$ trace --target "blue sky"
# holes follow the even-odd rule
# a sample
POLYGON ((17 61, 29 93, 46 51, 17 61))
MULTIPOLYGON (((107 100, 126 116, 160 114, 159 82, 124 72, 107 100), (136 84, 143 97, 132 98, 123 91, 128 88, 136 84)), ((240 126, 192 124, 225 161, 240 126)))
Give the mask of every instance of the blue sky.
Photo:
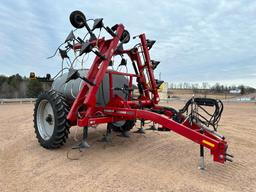
POLYGON ((143 32, 147 34, 148 38, 158 40, 151 52, 151 57, 156 60, 160 59, 161 63, 156 71, 156 76, 161 72, 162 79, 170 82, 201 82, 237 84, 244 84, 256 87, 256 1, 250 0, 176 0, 129 0, 125 1, 111 0, 79 0, 73 1, 64 0, 60 1, 44 0, 39 1, 31 0, 1 0, 0 7, 0 74, 10 75, 17 73, 28 76, 29 72, 33 71, 42 76, 47 73, 56 74, 60 67, 60 59, 45 60, 65 38, 72 28, 69 22, 69 14, 76 9, 82 10, 90 18, 104 17, 104 24, 111 26, 117 23, 123 23, 133 36, 143 32))

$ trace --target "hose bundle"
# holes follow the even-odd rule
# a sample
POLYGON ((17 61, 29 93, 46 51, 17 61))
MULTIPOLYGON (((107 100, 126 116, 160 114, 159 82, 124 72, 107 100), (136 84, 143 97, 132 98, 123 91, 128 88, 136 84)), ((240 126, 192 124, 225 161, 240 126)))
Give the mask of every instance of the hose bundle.
POLYGON ((208 98, 191 98, 179 112, 180 113, 185 113, 190 114, 191 118, 207 126, 207 127, 212 126, 215 131, 217 130, 218 124, 220 120, 223 110, 223 104, 221 100, 208 98), (214 109, 212 113, 207 110, 206 107, 214 107, 214 109), (201 111, 199 112, 199 109, 201 109, 201 111), (201 112, 202 110, 202 113, 200 113, 201 112))

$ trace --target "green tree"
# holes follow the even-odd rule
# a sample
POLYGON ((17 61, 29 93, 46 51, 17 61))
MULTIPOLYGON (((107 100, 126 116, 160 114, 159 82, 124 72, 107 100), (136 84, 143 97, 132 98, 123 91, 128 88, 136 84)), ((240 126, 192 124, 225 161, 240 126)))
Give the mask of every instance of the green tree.
POLYGON ((244 85, 240 85, 238 88, 241 90, 240 94, 243 95, 246 93, 245 86, 244 85))
POLYGON ((33 98, 37 97, 40 93, 41 91, 42 93, 43 89, 42 83, 41 83, 37 80, 31 80, 28 82, 27 89, 27 97, 33 98))
POLYGON ((2 85, 6 82, 8 78, 6 76, 2 75, 0 75, 0 89, 2 85))

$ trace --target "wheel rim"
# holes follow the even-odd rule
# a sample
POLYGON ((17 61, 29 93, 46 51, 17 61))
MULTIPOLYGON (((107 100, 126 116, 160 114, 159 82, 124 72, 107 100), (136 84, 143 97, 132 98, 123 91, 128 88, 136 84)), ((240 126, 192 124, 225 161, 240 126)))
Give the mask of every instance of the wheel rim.
POLYGON ((49 140, 53 134, 55 125, 55 121, 54 114, 52 106, 48 101, 49 100, 43 99, 39 104, 37 110, 37 125, 40 136, 45 140, 49 140))

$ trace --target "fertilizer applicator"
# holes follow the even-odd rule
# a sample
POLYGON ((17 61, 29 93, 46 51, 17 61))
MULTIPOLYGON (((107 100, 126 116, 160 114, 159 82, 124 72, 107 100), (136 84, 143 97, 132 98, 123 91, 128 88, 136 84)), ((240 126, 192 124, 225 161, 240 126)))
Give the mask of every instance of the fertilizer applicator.
POLYGON ((152 130, 159 131, 172 131, 196 143, 200 146, 200 151, 201 167, 204 168, 204 150, 209 149, 214 161, 221 163, 228 161, 232 161, 233 156, 227 153, 228 145, 225 137, 218 132, 218 124, 221 118, 223 108, 223 103, 219 100, 207 98, 193 98, 187 101, 185 105, 182 109, 178 110, 168 106, 159 105, 160 99, 158 90, 164 81, 155 79, 154 71, 158 66, 160 62, 151 59, 150 53, 156 41, 147 39, 145 34, 143 33, 136 36, 138 41, 135 45, 125 49, 123 45, 128 43, 130 39, 130 34, 123 24, 117 24, 112 27, 105 27, 102 18, 95 19, 92 29, 88 26, 85 15, 80 11, 73 11, 70 16, 70 22, 76 29, 71 31, 65 41, 58 47, 62 61, 71 59, 68 73, 62 73, 55 78, 50 91, 42 93, 36 100, 34 114, 34 125, 37 139, 41 146, 48 149, 53 149, 61 147, 66 141, 68 137, 70 128, 74 126, 78 126, 83 128, 83 139, 75 148, 81 148, 90 147, 87 140, 90 128, 100 124, 106 124, 106 133, 102 140, 107 142, 111 138, 112 131, 119 132, 122 136, 129 137, 129 132, 135 125, 136 121, 141 121, 138 133, 145 133, 144 128, 146 121, 154 122, 152 130), (83 66, 85 56, 92 53, 95 58, 88 69, 76 67, 78 62, 83 66), (77 37, 75 31, 85 27, 88 32, 83 38, 77 37), (130 71, 123 72, 117 70, 113 70, 115 66, 125 66, 129 66, 130 71), (110 34, 110 38, 101 37, 101 29, 105 29, 110 34), (121 57, 121 63, 115 60, 116 56, 121 57), (156 123, 160 126, 158 128, 154 127, 156 123), (91 37, 86 37, 88 33, 91 37), (99 33, 96 37, 97 30, 99 33), (74 52, 74 56, 70 55, 74 52))

